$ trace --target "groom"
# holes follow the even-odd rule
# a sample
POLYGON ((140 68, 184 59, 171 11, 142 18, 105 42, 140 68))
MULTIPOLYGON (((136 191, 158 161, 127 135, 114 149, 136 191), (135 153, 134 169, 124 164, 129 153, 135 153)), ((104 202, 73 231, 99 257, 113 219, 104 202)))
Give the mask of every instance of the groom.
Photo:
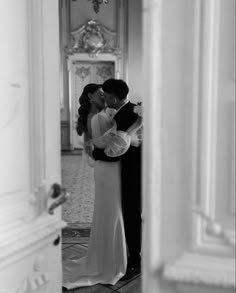
MULTIPOLYGON (((121 161, 121 182, 122 206, 125 230, 126 239, 129 253, 127 270, 125 275, 122 280, 130 279, 141 272, 141 258, 140 254, 141 250, 141 146, 130 146, 127 152, 123 155, 119 157, 121 161)), ((129 101, 127 97, 129 90, 128 85, 123 80, 109 79, 102 84, 106 102, 108 107, 116 109, 117 111, 114 117, 117 125, 117 130, 125 131, 135 122, 138 117, 133 111, 135 105, 129 101)), ((93 152, 93 156, 95 160, 109 161, 117 160, 117 156, 116 158, 107 157, 102 149, 95 149, 93 152)))

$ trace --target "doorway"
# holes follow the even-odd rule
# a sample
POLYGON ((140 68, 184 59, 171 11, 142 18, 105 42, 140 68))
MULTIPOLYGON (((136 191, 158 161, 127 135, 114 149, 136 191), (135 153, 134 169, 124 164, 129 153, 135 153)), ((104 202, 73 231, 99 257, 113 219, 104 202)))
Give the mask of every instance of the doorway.
MULTIPOLYGON (((70 204, 68 201, 68 212, 73 210, 73 214, 78 209, 79 213, 84 215, 84 217, 76 216, 72 221, 71 229, 67 229, 65 237, 67 236, 67 241, 63 247, 68 253, 73 252, 75 248, 80 255, 84 250, 79 245, 86 246, 87 244, 92 212, 91 206, 93 205, 94 197, 92 185, 93 183, 93 173, 90 166, 87 166, 87 162, 85 161, 82 153, 83 149, 83 137, 79 137, 76 132, 75 127, 77 111, 79 106, 78 100, 84 86, 91 82, 101 83, 111 77, 121 78, 129 81, 125 78, 127 65, 122 59, 117 50, 116 55, 109 53, 102 53, 92 58, 86 54, 77 52, 74 54, 68 54, 65 67, 68 72, 68 86, 69 104, 68 109, 70 125, 70 141, 68 149, 63 152, 66 153, 61 160, 70 160, 75 171, 72 177, 77 173, 77 177, 70 181, 73 184, 83 186, 82 189, 85 196, 79 196, 80 207, 72 200, 70 204), (70 235, 72 235, 80 241, 77 246, 73 245, 73 240, 69 242, 70 235), (90 181, 90 188, 86 182, 90 181), (88 198, 90 202, 88 204, 88 198)), ((130 53, 130 76, 129 80, 131 84, 131 100, 135 102, 140 101, 141 97, 140 90, 136 90, 142 86, 140 82, 141 78, 141 67, 139 65, 141 61, 140 52, 141 54, 141 45, 138 41, 140 34, 137 27, 133 17, 133 21, 130 25, 135 33, 130 34, 132 49, 135 54, 130 53)), ((139 280, 136 280, 137 292, 141 289, 141 278, 139 275, 139 280)), ((124 55, 127 59, 128 50, 124 47, 124 55)), ((136 15, 140 20, 141 16, 141 10, 136 15)), ((119 38, 125 38, 122 31, 119 38)), ((137 5, 137 0, 132 6, 137 5)), ((127 285, 123 283, 124 288, 127 285)), ((108 289, 103 287, 104 291, 108 289)), ((120 3, 120 1, 113 1, 115 2, 120 3)), ((138 27, 141 25, 139 21, 138 27)))
POLYGON ((102 84, 106 79, 115 77, 115 63, 111 61, 82 61, 79 54, 73 59, 69 58, 68 62, 69 74, 69 99, 70 131, 70 142, 71 150, 80 150, 84 148, 84 137, 78 135, 76 129, 76 125, 78 117, 79 98, 86 84, 93 83, 102 84))

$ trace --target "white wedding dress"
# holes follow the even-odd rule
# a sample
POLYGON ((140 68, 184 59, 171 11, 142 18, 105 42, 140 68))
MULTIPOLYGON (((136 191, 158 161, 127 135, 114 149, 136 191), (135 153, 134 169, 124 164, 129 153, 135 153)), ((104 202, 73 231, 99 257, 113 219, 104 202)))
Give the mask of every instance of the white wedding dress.
MULTIPOLYGON (((93 218, 87 255, 83 258, 73 257, 63 261, 63 287, 70 289, 86 286, 91 286, 99 283, 104 284, 109 284, 114 285, 126 273, 127 259, 126 243, 121 206, 120 162, 113 162, 95 161, 94 166, 95 190, 95 200, 93 218)), ((128 150, 130 143, 130 136, 123 132, 117 132, 112 117, 108 111, 102 111, 94 116, 91 121, 93 144, 97 147, 104 149, 106 153, 112 156, 120 155, 128 150)))

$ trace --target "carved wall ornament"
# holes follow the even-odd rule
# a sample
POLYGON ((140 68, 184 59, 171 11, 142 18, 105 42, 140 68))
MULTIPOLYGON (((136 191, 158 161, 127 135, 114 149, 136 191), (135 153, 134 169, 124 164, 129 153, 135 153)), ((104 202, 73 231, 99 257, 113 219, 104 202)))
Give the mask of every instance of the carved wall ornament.
POLYGON ((77 75, 83 80, 88 76, 91 74, 90 67, 86 67, 82 66, 83 67, 76 67, 76 69, 75 74, 77 75))
MULTIPOLYGON (((109 0, 89 0, 87 1, 92 1, 94 11, 96 12, 94 13, 98 13, 100 10, 100 5, 105 4, 103 5, 107 5, 109 2, 109 0)), ((78 0, 73 0, 71 1, 75 2, 78 0)))
POLYGON ((92 57, 96 56, 100 53, 112 53, 116 55, 120 55, 120 49, 116 45, 116 33, 95 21, 91 19, 88 23, 82 26, 76 30, 71 32, 71 42, 69 48, 65 48, 66 54, 83 53, 88 53, 92 57))
POLYGON ((108 78, 113 76, 113 67, 111 66, 102 66, 100 67, 95 68, 97 69, 97 70, 96 74, 102 78, 104 80, 108 78))
MULTIPOLYGON (((109 0, 92 0, 93 5, 93 10, 94 8, 95 13, 98 13, 100 9, 100 5, 103 4, 107 5, 109 2, 109 0)), ((91 0, 87 0, 90 1, 91 1, 91 0)))

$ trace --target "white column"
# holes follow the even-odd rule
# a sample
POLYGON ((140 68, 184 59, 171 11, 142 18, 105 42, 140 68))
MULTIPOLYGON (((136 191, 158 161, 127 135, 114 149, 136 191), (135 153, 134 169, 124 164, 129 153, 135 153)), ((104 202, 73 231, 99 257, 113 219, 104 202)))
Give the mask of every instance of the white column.
POLYGON ((161 82, 162 77, 161 56, 162 7, 162 0, 143 0, 143 50, 144 54, 143 59, 143 80, 144 90, 143 94, 144 100, 144 141, 143 164, 143 206, 144 216, 143 239, 143 284, 142 288, 143 292, 154 293, 160 292, 159 281, 156 273, 159 267, 160 261, 160 230, 161 212, 160 208, 161 190, 161 118, 162 93, 161 82))

